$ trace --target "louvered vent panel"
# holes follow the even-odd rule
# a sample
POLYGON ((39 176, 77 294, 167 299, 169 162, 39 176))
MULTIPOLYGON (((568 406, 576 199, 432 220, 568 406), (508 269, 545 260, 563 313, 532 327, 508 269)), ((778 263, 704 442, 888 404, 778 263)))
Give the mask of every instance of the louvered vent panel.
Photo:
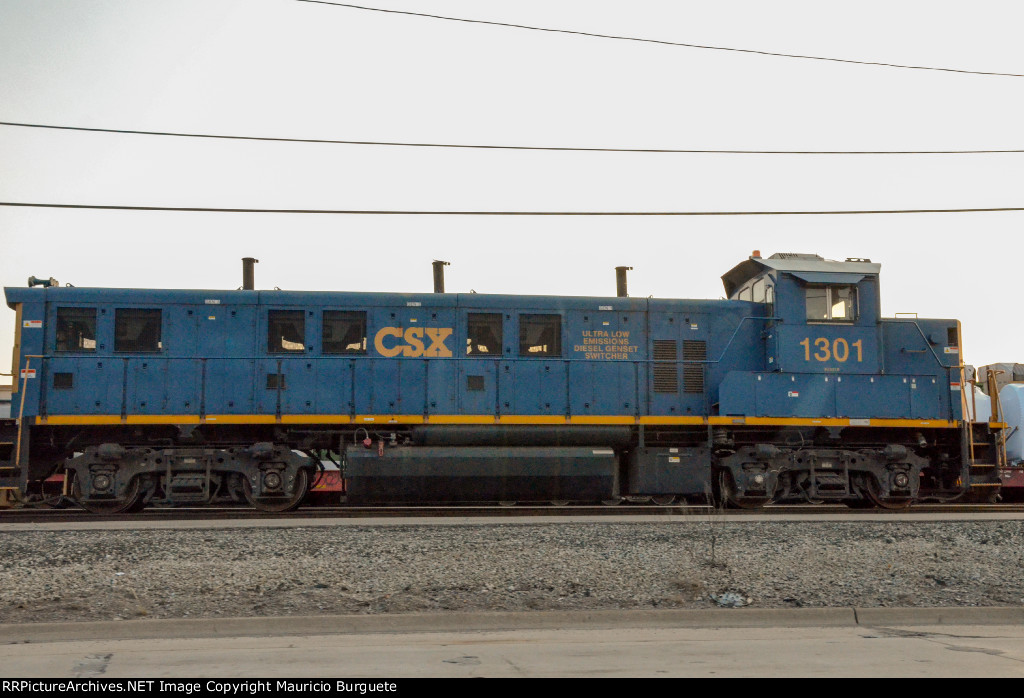
POLYGON ((678 360, 677 342, 673 340, 653 340, 653 357, 655 362, 653 369, 653 388, 655 393, 678 393, 678 373, 676 361, 678 360))
MULTIPOLYGON (((704 363, 685 363, 683 373, 684 393, 704 393, 704 363)), ((702 362, 706 360, 706 341, 683 341, 683 358, 685 362, 702 362)))

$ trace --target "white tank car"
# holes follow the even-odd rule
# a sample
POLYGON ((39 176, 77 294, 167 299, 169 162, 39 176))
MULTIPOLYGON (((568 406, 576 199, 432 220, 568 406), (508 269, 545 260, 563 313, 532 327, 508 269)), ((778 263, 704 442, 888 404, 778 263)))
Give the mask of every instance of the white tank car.
POLYGON ((999 394, 1003 415, 1003 421, 1008 424, 1006 447, 1007 458, 1010 464, 1024 464, 1024 383, 1011 383, 1006 385, 1001 389, 999 394))
POLYGON ((989 422, 991 417, 991 398, 977 386, 973 386, 973 400, 968 398, 967 410, 971 415, 973 422, 989 422))

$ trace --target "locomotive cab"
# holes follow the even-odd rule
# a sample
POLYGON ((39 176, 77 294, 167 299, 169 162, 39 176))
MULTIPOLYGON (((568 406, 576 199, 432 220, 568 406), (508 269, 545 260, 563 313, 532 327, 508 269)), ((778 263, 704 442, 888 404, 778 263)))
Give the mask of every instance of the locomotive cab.
POLYGON ((752 472, 760 478, 753 492, 764 497, 873 502, 883 505, 904 506, 929 488, 939 496, 955 496, 970 474, 960 458, 963 445, 955 427, 961 418, 959 350, 959 325, 955 320, 882 319, 880 306, 879 265, 858 257, 839 262, 808 254, 776 254, 763 260, 757 253, 722 277, 730 300, 762 303, 764 360, 759 370, 730 370, 719 387, 719 413, 740 418, 745 423, 786 424, 773 435, 758 435, 761 443, 721 454, 721 472, 741 499, 752 472))
POLYGON ((880 266, 862 258, 840 262, 828 261, 814 254, 776 254, 766 259, 752 257, 722 277, 731 300, 763 303, 763 362, 759 370, 733 371, 726 375, 720 390, 720 414, 773 417, 879 417, 883 414, 872 414, 873 405, 847 404, 863 387, 861 376, 868 376, 868 386, 879 378, 881 329, 878 278, 880 266))

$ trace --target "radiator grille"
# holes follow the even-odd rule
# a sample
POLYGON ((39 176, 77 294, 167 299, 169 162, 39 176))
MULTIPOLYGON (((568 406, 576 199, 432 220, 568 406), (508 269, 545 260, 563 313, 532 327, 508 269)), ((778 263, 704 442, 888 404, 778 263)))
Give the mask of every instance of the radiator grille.
POLYGON ((676 340, 653 340, 653 358, 655 362, 653 368, 653 389, 655 393, 678 393, 678 373, 676 361, 678 360, 677 345, 676 340))
MULTIPOLYGON (((683 373, 684 393, 704 393, 704 363, 685 363, 683 373)), ((702 362, 706 360, 706 341, 683 341, 683 358, 685 362, 702 362)))

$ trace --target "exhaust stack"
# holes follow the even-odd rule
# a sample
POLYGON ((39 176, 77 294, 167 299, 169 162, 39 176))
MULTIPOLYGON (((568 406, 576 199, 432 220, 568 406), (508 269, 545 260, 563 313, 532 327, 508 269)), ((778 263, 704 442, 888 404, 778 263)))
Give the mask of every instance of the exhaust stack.
POLYGON ((259 262, 259 260, 251 257, 246 257, 242 259, 243 271, 243 279, 242 290, 254 290, 254 264, 259 262))
POLYGON ((444 266, 450 265, 450 262, 436 260, 432 262, 433 270, 434 293, 445 293, 444 272, 444 266))
POLYGON ((617 297, 628 297, 627 284, 627 271, 632 270, 632 267, 622 266, 616 266, 617 297))

